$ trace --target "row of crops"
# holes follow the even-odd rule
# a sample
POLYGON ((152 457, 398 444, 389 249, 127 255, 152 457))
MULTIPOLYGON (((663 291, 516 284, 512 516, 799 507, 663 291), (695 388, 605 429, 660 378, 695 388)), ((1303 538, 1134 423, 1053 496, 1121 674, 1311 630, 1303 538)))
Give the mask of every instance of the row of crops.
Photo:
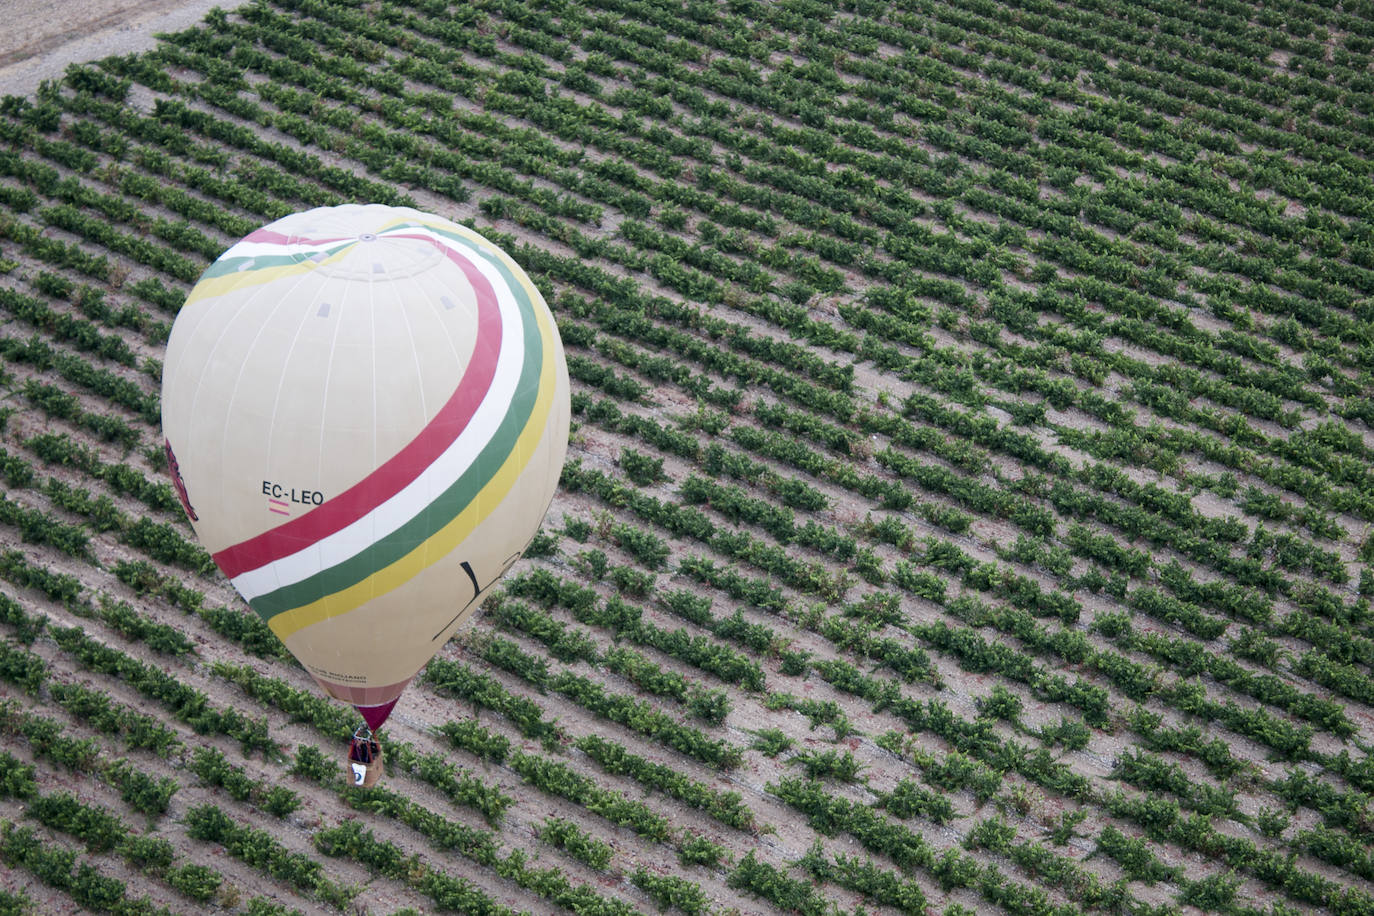
POLYGON ((0 621, 1 859, 12 875, 0 911, 39 911, 52 895, 98 913, 180 912, 209 904, 256 916, 302 912, 883 912, 1358 914, 1374 911, 1374 717, 1374 244, 1370 182, 1374 17, 1362 4, 951 2, 516 2, 261 0, 170 36, 154 51, 75 67, 32 97, 0 99, 0 621), (409 204, 467 221, 523 263, 557 315, 574 385, 571 456, 546 526, 470 632, 444 649, 407 694, 385 737, 388 775, 374 790, 344 790, 338 756, 353 719, 323 699, 258 618, 245 612, 192 537, 166 479, 157 398, 163 344, 186 291, 216 254, 258 225, 300 209, 347 202, 409 204))

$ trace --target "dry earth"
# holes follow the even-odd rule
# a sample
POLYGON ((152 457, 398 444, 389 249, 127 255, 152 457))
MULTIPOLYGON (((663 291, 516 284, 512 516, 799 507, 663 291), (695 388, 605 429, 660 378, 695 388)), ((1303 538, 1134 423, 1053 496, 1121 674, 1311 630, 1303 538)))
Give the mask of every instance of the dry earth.
POLYGON ((103 57, 141 52, 155 47, 157 34, 185 29, 199 22, 214 7, 227 5, 209 0, 31 0, 7 0, 3 5, 4 28, 0 29, 0 94, 31 95, 44 80, 60 78, 68 64, 97 60, 103 57))

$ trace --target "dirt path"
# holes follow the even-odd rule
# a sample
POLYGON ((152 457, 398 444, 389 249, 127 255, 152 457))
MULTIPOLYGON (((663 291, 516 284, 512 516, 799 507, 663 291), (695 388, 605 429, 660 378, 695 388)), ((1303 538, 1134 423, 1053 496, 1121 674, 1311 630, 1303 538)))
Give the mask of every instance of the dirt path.
POLYGON ((60 78, 69 64, 147 50, 156 44, 155 34, 185 29, 201 21, 209 10, 217 6, 231 8, 237 5, 231 0, 88 0, 62 4, 56 11, 51 0, 8 0, 4 5, 4 28, 0 30, 0 94, 32 95, 43 80, 60 78))

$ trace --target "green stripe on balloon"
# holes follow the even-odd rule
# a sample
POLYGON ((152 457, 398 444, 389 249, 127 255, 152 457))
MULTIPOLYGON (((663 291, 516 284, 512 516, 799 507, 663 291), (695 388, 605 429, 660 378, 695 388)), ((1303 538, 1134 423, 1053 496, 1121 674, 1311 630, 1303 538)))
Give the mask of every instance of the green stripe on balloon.
MULTIPOLYGON (((438 497, 414 515, 412 519, 352 557, 300 581, 254 598, 248 603, 264 621, 352 586, 404 557, 458 515, 501 467, 528 422, 539 393, 543 346, 533 304, 522 286, 500 260, 487 257, 500 271, 518 302, 524 320, 524 362, 513 400, 495 433, 466 471, 438 497)), ((482 249, 461 236, 453 235, 454 240, 487 255, 482 249)))
MULTIPOLYGON (((237 256, 230 258, 222 257, 214 262, 203 272, 201 279, 208 279, 242 272, 247 273, 285 267, 293 267, 311 259, 308 255, 296 253, 294 254, 252 255, 237 256)), ((323 252, 326 257, 331 256, 349 245, 345 244, 336 246, 323 252)))

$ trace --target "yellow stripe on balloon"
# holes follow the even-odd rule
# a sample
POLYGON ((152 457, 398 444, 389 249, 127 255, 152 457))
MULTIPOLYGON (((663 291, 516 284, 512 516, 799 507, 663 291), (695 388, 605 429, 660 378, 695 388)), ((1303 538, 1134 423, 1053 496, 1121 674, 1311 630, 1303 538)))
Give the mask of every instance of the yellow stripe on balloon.
MULTIPOLYGON (((269 627, 282 641, 305 628, 356 609, 375 597, 396 589, 457 548, 491 512, 482 512, 484 506, 494 511, 518 480, 529 462, 520 456, 532 456, 545 429, 557 386, 555 359, 556 346, 547 310, 535 308, 543 345, 540 390, 531 416, 503 465, 462 512, 399 560, 351 586, 294 609, 277 614, 268 621, 269 627)), ((523 272, 516 272, 532 301, 539 301, 540 296, 523 272)))
POLYGON ((282 278, 306 273, 318 267, 340 259, 346 254, 348 246, 343 246, 337 251, 319 260, 304 259, 295 263, 274 265, 258 268, 249 268, 210 278, 202 278, 193 289, 183 307, 207 298, 223 295, 253 286, 274 282, 282 278))
MULTIPOLYGON (((466 226, 455 222, 432 222, 416 216, 401 216, 385 224, 377 230, 378 236, 398 228, 421 227, 428 229, 442 236, 455 234, 460 235, 476 247, 491 255, 501 255, 503 260, 510 266, 515 265, 499 247, 466 226)), ((527 289, 531 288, 528 283, 524 283, 527 289)))
MULTIPOLYGON (((349 246, 341 245, 339 249, 321 260, 306 259, 290 264, 278 264, 257 268, 250 268, 211 278, 201 278, 182 307, 204 299, 227 294, 231 292, 301 274, 343 258, 349 246)), ((409 225, 420 225, 440 234, 453 233, 455 229, 468 241, 488 254, 499 257, 515 276, 519 276, 523 273, 504 251, 465 226, 456 223, 441 225, 410 217, 399 217, 379 229, 379 233, 409 225)), ((528 290, 532 285, 522 280, 528 290)))

